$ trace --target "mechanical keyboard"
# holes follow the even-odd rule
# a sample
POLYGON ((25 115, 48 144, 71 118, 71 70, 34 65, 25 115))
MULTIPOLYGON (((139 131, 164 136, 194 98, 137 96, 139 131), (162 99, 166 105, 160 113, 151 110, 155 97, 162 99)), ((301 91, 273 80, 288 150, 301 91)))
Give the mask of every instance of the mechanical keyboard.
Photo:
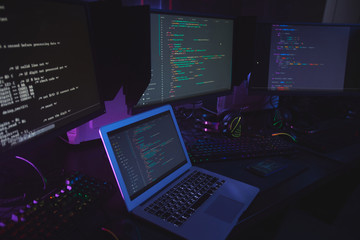
POLYGON ((190 159, 193 163, 197 163, 211 161, 216 161, 233 160, 249 158, 273 156, 289 155, 290 154, 296 153, 297 150, 294 144, 283 139, 279 136, 254 137, 244 136, 237 138, 233 138, 217 136, 198 140, 196 142, 187 145, 187 149, 190 159))
POLYGON ((68 236, 74 235, 73 233, 78 230, 77 228, 87 217, 89 212, 103 200, 112 192, 112 187, 106 182, 77 173, 75 173, 65 180, 65 185, 55 189, 48 194, 40 198, 36 199, 12 213, 10 218, 0 222, 0 239, 18 239, 74 239, 68 236))

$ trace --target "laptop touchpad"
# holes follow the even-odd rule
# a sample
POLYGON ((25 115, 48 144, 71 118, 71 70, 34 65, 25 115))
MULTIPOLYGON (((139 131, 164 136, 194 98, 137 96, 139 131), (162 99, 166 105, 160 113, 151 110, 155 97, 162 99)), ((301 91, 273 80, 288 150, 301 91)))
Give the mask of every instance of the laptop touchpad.
POLYGON ((231 223, 241 210, 243 208, 244 204, 238 201, 229 198, 222 195, 219 195, 214 201, 213 203, 209 205, 205 212, 206 213, 210 215, 220 219, 226 222, 227 222, 231 223))

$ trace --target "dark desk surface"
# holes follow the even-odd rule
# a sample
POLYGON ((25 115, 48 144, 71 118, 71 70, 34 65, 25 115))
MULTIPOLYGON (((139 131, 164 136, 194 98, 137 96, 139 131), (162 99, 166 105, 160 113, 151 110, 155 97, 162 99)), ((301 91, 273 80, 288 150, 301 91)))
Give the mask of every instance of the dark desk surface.
MULTIPOLYGON (((229 239, 235 239, 242 236, 243 232, 267 218, 276 214, 295 204, 301 199, 317 191, 323 186, 346 176, 351 172, 357 171, 360 167, 360 145, 356 145, 321 154, 303 148, 297 155, 285 157, 273 157, 271 159, 288 162, 288 167, 272 175, 265 177, 260 177, 246 170, 248 164, 263 160, 263 158, 221 162, 209 162, 196 165, 201 167, 250 184, 259 187, 261 191, 239 220, 239 224, 235 227, 229 236, 229 239)), ((43 160, 39 168, 62 168, 69 172, 75 170, 94 177, 110 182, 116 187, 115 179, 100 139, 78 145, 69 145, 57 140, 50 143, 46 152, 41 149, 37 149, 23 157, 35 156, 43 160)), ((127 212, 123 201, 120 192, 116 191, 113 196, 102 206, 108 219, 102 224, 120 237, 127 238, 124 234, 130 235, 137 239, 140 233, 142 239, 177 239, 178 237, 159 228, 152 224, 136 218, 127 212)))
MULTIPOLYGON (((306 151, 301 151, 296 156, 282 157, 278 157, 283 161, 287 161, 289 165, 286 169, 267 177, 256 176, 245 169, 248 164, 262 159, 252 159, 235 161, 217 162, 212 162, 196 165, 258 187, 262 190, 239 220, 239 224, 235 227, 228 238, 236 238, 241 235, 244 230, 251 226, 255 225, 260 221, 294 204, 303 197, 315 191, 320 187, 328 183, 334 179, 343 176, 349 171, 354 168, 355 159, 351 160, 351 164, 345 161, 339 161, 335 158, 331 159, 331 153, 323 155, 316 154, 306 151)), ((77 170, 89 175, 106 180, 116 185, 114 177, 101 143, 100 141, 94 141, 74 146, 68 146, 58 150, 62 152, 62 156, 67 159, 64 167, 68 170, 77 170)), ((115 233, 122 235, 123 225, 131 226, 129 231, 135 236, 140 233, 142 239, 153 239, 155 235, 157 239, 162 239, 177 238, 177 237, 155 226, 140 219, 135 218, 128 214, 125 207, 119 192, 116 192, 112 198, 106 203, 105 209, 107 210, 111 220, 108 224, 108 228, 112 228, 115 233)), ((355 158, 352 152, 349 157, 355 158)), ((345 153, 341 157, 346 158, 345 153)))
MULTIPOLYGON (((298 154, 285 157, 271 157, 276 160, 288 162, 288 167, 272 175, 265 177, 261 177, 249 172, 245 167, 252 163, 264 160, 264 158, 219 162, 209 162, 196 165, 204 168, 247 183, 260 188, 260 192, 253 202, 240 218, 238 224, 229 235, 229 239, 236 239, 243 236, 243 233, 257 225, 264 220, 281 212, 294 205, 305 197, 310 196, 319 191, 324 186, 330 185, 344 178, 346 185, 347 176, 356 175, 360 167, 360 143, 324 153, 319 153, 301 146, 298 154)), ((137 218, 128 213, 116 184, 114 176, 101 141, 97 140, 76 145, 69 145, 59 140, 49 142, 47 147, 42 146, 23 157, 30 159, 42 159, 38 163, 41 169, 64 169, 69 172, 74 170, 112 183, 117 190, 111 198, 104 204, 103 209, 107 220, 102 222, 103 226, 111 230, 121 239, 128 239, 130 235, 134 239, 139 239, 140 234, 142 239, 177 239, 178 237, 152 224, 137 218)), ((341 184, 338 188, 343 188, 341 184)))

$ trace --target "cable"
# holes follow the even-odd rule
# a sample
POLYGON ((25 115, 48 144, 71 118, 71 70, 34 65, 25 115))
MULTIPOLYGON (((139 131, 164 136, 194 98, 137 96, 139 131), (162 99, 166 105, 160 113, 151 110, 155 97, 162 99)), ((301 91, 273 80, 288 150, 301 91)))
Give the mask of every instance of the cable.
POLYGON ((32 166, 38 173, 40 176, 43 182, 43 190, 47 189, 46 188, 46 184, 47 180, 46 179, 36 166, 28 160, 19 156, 16 156, 14 157, 25 162, 32 166))
POLYGON ((238 116, 234 118, 231 122, 230 127, 231 135, 234 137, 240 137, 241 135, 241 126, 240 122, 242 118, 240 117, 242 116, 238 116), (234 127, 232 126, 234 122, 237 118, 237 121, 234 127), (240 123, 240 127, 239 125, 240 123))
MULTIPOLYGON (((14 212, 14 210, 19 209, 23 206, 18 207, 20 206, 13 206, 15 207, 11 207, 7 209, 1 208, 0 209, 0 223, 2 219, 6 219, 4 218, 7 217, 6 220, 9 216, 5 216, 8 215, 14 212)), ((1 228, 1 224, 0 226, 1 228)))
POLYGON ((68 144, 70 144, 70 142, 63 137, 62 136, 58 136, 59 138, 60 139, 64 142, 68 144))
POLYGON ((101 230, 106 232, 110 234, 115 240, 119 240, 119 238, 110 230, 106 228, 102 227, 101 230))
POLYGON ((204 107, 201 107, 201 109, 206 111, 215 115, 217 115, 217 112, 211 110, 204 107))
POLYGON ((290 134, 288 133, 273 133, 272 136, 274 136, 285 135, 289 137, 295 142, 296 142, 296 138, 290 134))

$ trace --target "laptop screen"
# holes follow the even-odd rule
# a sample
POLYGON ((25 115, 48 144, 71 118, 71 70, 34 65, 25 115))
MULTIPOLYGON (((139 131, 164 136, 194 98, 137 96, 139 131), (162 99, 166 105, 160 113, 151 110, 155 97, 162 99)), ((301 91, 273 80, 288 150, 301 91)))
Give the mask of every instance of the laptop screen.
POLYGON ((135 198, 176 170, 187 163, 187 160, 180 141, 178 134, 171 116, 170 110, 142 120, 112 131, 108 133, 109 140, 114 152, 116 160, 118 164, 131 200, 135 198))

